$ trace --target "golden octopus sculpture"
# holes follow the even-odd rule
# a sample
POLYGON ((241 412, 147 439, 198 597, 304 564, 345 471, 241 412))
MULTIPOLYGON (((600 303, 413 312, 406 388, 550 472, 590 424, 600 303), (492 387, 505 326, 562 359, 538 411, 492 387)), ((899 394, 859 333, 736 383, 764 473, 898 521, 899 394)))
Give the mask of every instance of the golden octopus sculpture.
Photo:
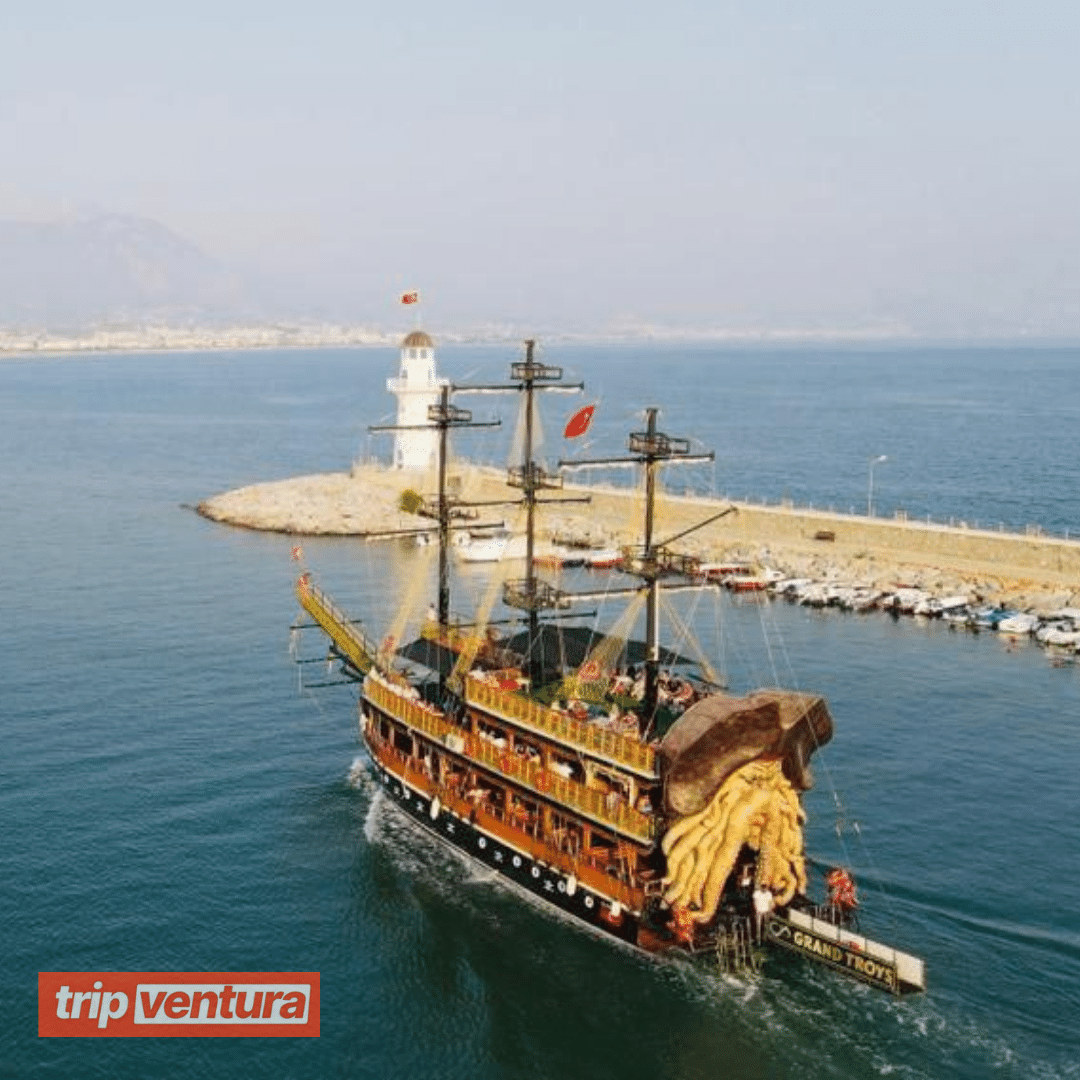
POLYGON ((671 906, 689 908, 694 922, 706 923, 715 915, 724 887, 744 844, 757 853, 756 883, 774 892, 778 906, 787 905, 798 891, 806 891, 806 878, 802 828, 805 816, 796 792, 784 776, 779 761, 754 761, 731 773, 703 811, 681 818, 666 833, 661 844, 667 859, 664 899, 671 906))

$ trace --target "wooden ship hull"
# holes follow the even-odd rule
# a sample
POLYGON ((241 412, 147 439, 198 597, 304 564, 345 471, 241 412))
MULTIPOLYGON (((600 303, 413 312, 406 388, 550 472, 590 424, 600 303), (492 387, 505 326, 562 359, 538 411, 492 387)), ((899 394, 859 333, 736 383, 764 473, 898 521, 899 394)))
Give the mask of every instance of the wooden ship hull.
MULTIPOLYGON (((647 944, 642 935, 649 886, 657 875, 646 866, 655 848, 655 821, 620 798, 616 799, 551 769, 562 755, 584 753, 566 724, 561 740, 550 712, 511 693, 469 681, 464 714, 453 721, 432 707, 401 696, 394 686, 371 674, 365 681, 361 706, 361 733, 382 788, 414 818, 436 835, 531 892, 576 917, 634 944, 647 944)), ((641 799, 656 793, 659 781, 650 747, 636 746, 634 767, 620 766, 598 746, 587 762, 624 778, 641 799)))

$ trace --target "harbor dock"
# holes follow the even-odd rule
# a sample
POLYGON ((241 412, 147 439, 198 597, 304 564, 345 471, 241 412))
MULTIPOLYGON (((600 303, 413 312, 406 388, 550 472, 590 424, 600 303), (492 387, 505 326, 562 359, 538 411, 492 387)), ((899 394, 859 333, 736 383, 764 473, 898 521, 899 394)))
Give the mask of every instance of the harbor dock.
MULTIPOLYGON (((786 505, 770 505, 667 493, 658 508, 658 529, 672 536, 730 505, 735 511, 686 537, 679 548, 706 561, 742 561, 771 567, 790 577, 859 584, 887 591, 906 585, 941 595, 968 593, 986 603, 1021 609, 1080 607, 1080 541, 1045 535, 1037 528, 1021 533, 912 520, 902 517, 880 518, 786 505)), ((414 530, 431 523, 399 508, 403 491, 427 491, 427 478, 373 463, 356 465, 348 472, 311 475, 247 486, 209 498, 195 508, 206 518, 235 526, 299 536, 364 536, 389 529, 414 530)), ((588 506, 564 508, 549 520, 546 538, 599 549, 631 542, 634 532, 634 492, 628 488, 565 485, 567 489, 590 495, 588 506)), ((514 498, 502 471, 479 465, 457 470, 454 481, 467 501, 491 501, 514 498)))

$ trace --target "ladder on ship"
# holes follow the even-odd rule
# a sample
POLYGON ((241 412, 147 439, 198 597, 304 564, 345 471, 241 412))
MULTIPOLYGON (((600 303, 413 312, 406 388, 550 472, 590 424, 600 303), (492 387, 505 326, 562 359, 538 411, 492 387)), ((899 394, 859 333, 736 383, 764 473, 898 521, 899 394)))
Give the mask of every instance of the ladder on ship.
POLYGON ((717 932, 715 947, 719 970, 726 974, 737 974, 747 972, 755 973, 760 970, 760 958, 755 946, 751 921, 748 917, 738 917, 730 920, 720 926, 717 932))
POLYGON ((333 648, 356 677, 364 677, 373 666, 378 647, 329 597, 310 582, 306 574, 297 580, 296 595, 302 607, 328 636, 333 648))

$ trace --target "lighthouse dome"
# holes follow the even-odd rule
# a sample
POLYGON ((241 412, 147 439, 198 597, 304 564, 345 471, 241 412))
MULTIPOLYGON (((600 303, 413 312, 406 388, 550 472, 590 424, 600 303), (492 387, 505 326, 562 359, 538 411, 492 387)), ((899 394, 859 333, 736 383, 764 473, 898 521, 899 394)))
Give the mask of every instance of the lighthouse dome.
POLYGON ((401 349, 412 348, 425 348, 429 349, 433 348, 433 342, 430 336, 426 333, 422 331, 413 331, 404 338, 401 344, 401 349))

